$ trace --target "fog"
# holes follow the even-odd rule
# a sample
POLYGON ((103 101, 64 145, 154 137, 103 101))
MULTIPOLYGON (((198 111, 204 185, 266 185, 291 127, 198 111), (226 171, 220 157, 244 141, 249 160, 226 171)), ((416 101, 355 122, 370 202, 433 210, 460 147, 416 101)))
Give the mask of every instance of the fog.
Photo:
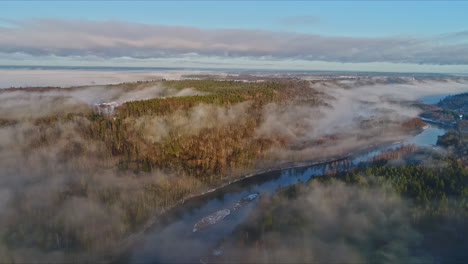
POLYGON ((243 102, 232 106, 224 107, 208 105, 199 105, 192 108, 188 111, 178 111, 173 114, 164 116, 144 116, 136 119, 131 130, 134 133, 143 132, 143 140, 150 144, 160 142, 170 134, 178 136, 190 136, 197 135, 205 129, 217 128, 242 122, 247 118, 250 102, 243 102))
POLYGON ((60 122, 50 126, 42 126, 25 121, 17 124, 0 128, 0 190, 2 217, 0 221, 0 235, 3 239, 0 245, 0 262, 30 263, 34 262, 47 263, 54 262, 58 263, 69 262, 96 261, 95 257, 110 249, 120 246, 124 234, 129 232, 125 208, 138 206, 141 200, 147 200, 146 205, 152 208, 151 212, 156 215, 162 210, 165 198, 164 194, 182 182, 190 186, 189 190, 203 190, 203 185, 194 178, 188 178, 179 173, 177 175, 156 170, 142 175, 129 171, 123 171, 118 169, 118 160, 110 156, 108 151, 103 143, 84 137, 81 131, 89 121, 84 118, 69 122, 60 122), (73 247, 74 241, 67 241, 61 234, 48 238, 40 230, 49 230, 59 228, 81 241, 87 241, 87 251, 81 252, 54 250, 45 250, 44 247, 58 243, 73 247), (145 190, 149 186, 159 186, 161 197, 147 197, 145 190), (37 143, 43 138, 47 142, 37 143), (107 204, 101 201, 111 199, 107 204), (71 199, 62 199, 69 195, 71 199), (32 231, 22 233, 24 229, 32 231), (9 241, 7 248, 4 241, 9 241))
POLYGON ((409 135, 403 132, 400 124, 418 116, 421 110, 411 105, 424 95, 458 93, 468 91, 468 82, 464 80, 454 81, 450 79, 434 80, 429 79, 415 80, 411 77, 398 79, 397 83, 390 77, 375 77, 360 81, 339 81, 314 83, 312 87, 323 93, 322 98, 327 105, 323 106, 309 105, 305 103, 299 103, 287 105, 268 104, 264 108, 264 122, 256 129, 257 137, 274 138, 282 142, 286 141, 295 150, 280 148, 274 148, 270 154, 281 160, 301 160, 315 158, 322 158, 344 154, 353 150, 386 142, 404 141, 409 135), (320 146, 306 144, 317 139, 324 141, 320 146), (329 136, 333 136, 333 140, 329 140, 329 136))
MULTIPOLYGON (((76 86, 97 85, 116 84, 126 82, 146 81, 163 79, 172 80, 178 80, 184 78, 185 75, 198 74, 202 73, 206 75, 214 75, 214 73, 203 71, 183 71, 179 70, 175 71, 170 70, 164 71, 134 70, 129 71, 97 70, 60 70, 38 69, 0 69, 0 89, 14 87, 42 87, 46 86, 63 87, 76 86)), ((217 72, 216 75, 221 74, 217 72)))
MULTIPOLYGON (((206 186, 198 180, 167 168, 146 173, 139 173, 129 170, 120 170, 117 158, 111 155, 104 143, 86 136, 84 132, 90 121, 83 117, 49 123, 36 123, 34 118, 69 112, 84 112, 93 111, 95 104, 110 102, 121 104, 127 101, 163 97, 203 94, 191 88, 174 90, 152 82, 129 88, 123 86, 94 86, 41 90, 0 90, 0 112, 2 118, 17 120, 14 124, 0 126, 0 209, 4 217, 0 220, 0 235, 4 239, 0 246, 0 262, 53 262, 92 260, 91 255, 116 247, 130 230, 126 222, 134 221, 127 209, 143 205, 154 216, 170 203, 167 193, 177 192, 177 199, 206 190, 206 186), (86 252, 63 251, 57 246, 55 251, 37 247, 46 241, 51 245, 64 245, 71 249, 76 241, 64 241, 57 233, 50 237, 36 230, 53 230, 58 227, 73 235, 78 241, 86 241, 86 252), (147 188, 157 188, 156 196, 147 196, 147 188), (63 200, 67 195, 74 196, 70 199, 63 200)), ((463 82, 430 80, 397 84, 334 82, 316 83, 310 88, 320 90, 323 104, 312 105, 300 100, 285 104, 275 103, 264 105, 254 137, 270 139, 276 143, 255 163, 262 164, 292 160, 307 160, 343 154, 352 150, 383 142, 398 140, 409 136, 400 129, 401 123, 417 116, 419 111, 406 102, 428 94, 467 91, 467 84, 463 82), (335 135, 336 140, 316 145, 309 142, 335 135)), ((317 224, 313 229, 319 235, 299 241, 292 236, 290 245, 273 245, 275 257, 261 258, 264 262, 291 259, 289 251, 298 253, 292 248, 302 243, 304 248, 314 248, 305 260, 353 261, 358 262, 365 259, 362 254, 384 255, 384 252, 372 252, 371 237, 391 237, 387 250, 392 254, 384 256, 390 263, 408 260, 407 246, 419 238, 407 225, 405 214, 407 206, 393 195, 386 196, 375 189, 361 194, 348 186, 318 186, 294 207, 304 209, 305 217, 317 224), (362 252, 356 250, 355 246, 337 238, 345 235, 362 242, 362 252), (325 255, 327 251, 338 254, 325 255)), ((206 129, 224 127, 241 123, 252 115, 249 101, 228 106, 200 105, 164 116, 144 116, 130 121, 131 133, 143 137, 145 145, 162 142, 169 133, 192 136, 203 134, 206 129)), ((257 257, 255 252, 247 251, 246 257, 257 257)), ((271 237, 272 243, 279 238, 271 237)))
POLYGON ((340 182, 334 182, 326 185, 315 182, 308 189, 303 188, 296 199, 292 200, 284 199, 279 202, 267 196, 261 197, 260 206, 261 210, 254 211, 245 226, 255 228, 264 221, 264 217, 268 217, 269 203, 276 203, 274 216, 285 215, 294 216, 295 222, 290 216, 285 219, 271 218, 274 227, 284 226, 271 232, 258 230, 257 241, 250 244, 242 245, 243 238, 229 239, 220 246, 224 253, 220 262, 265 263, 358 263, 368 262, 389 263, 406 263, 425 262, 431 260, 413 256, 410 249, 419 243, 422 237, 411 225, 410 216, 410 203, 388 190, 375 188, 366 189, 355 186, 348 186, 340 182))
POLYGON ((56 114, 61 114, 69 112, 82 112, 96 107, 96 105, 104 103, 113 103, 120 105, 125 102, 155 98, 182 96, 202 95, 204 93, 188 88, 179 90, 163 87, 159 84, 155 82, 150 82, 128 87, 124 85, 110 86, 92 86, 65 88, 45 88, 42 90, 33 88, 17 89, 8 89, 0 90, 0 110, 5 118, 13 119, 22 118, 36 118, 56 114))

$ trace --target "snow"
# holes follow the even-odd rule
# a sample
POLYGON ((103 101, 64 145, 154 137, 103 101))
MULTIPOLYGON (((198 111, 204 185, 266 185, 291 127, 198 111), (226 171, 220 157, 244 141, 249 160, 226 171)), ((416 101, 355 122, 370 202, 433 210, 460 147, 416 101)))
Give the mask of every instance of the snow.
POLYGON ((258 197, 258 193, 253 193, 243 198, 238 202, 234 205, 233 209, 234 211, 237 210, 242 207, 249 203, 258 197))
POLYGON ((224 209, 217 211, 203 218, 194 225, 193 232, 195 232, 199 230, 204 229, 221 221, 231 213, 232 212, 228 209, 224 209))

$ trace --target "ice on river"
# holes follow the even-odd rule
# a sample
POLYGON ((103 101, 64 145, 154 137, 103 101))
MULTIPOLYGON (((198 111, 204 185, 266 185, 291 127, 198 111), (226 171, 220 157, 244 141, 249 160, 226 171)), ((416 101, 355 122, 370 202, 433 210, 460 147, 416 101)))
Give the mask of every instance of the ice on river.
POLYGON ((223 209, 215 212, 207 216, 206 216, 200 220, 194 225, 193 232, 207 228, 221 221, 226 217, 231 214, 231 212, 235 211, 249 203, 257 198, 259 194, 257 193, 253 193, 243 198, 236 203, 231 210, 229 209, 223 209))
POLYGON ((249 203, 257 198, 259 194, 257 193, 253 193, 243 198, 238 202, 236 203, 232 209, 233 211, 237 210, 242 207, 249 203))
POLYGON ((231 213, 231 210, 227 209, 224 209, 217 211, 203 218, 194 225, 193 232, 204 229, 221 221, 231 213))

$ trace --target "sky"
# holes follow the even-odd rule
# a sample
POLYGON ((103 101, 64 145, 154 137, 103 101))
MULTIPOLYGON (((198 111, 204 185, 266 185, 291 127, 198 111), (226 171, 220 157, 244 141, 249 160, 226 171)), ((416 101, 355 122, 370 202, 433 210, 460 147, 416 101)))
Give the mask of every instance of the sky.
POLYGON ((311 70, 394 71, 468 73, 468 2, 456 1, 282 1, 68 1, 34 1, 0 1, 0 65, 93 66, 227 68, 246 68, 311 70))

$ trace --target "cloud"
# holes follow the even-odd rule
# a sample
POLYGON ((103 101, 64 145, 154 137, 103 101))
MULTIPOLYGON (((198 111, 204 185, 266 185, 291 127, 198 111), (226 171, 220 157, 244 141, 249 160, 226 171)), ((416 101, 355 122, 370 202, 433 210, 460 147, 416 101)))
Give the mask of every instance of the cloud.
POLYGON ((318 16, 310 15, 304 15, 302 16, 296 16, 286 17, 280 20, 281 23, 285 25, 307 25, 319 23, 320 19, 318 16))
POLYGON ((283 59, 336 62, 360 63, 373 62, 406 63, 445 65, 468 65, 468 42, 462 38, 453 43, 454 33, 429 37, 404 36, 382 37, 344 37, 257 30, 229 29, 205 29, 193 27, 143 24, 118 21, 101 21, 45 19, 18 20, 13 27, 0 27, 0 53, 23 53, 36 56, 52 55, 65 57, 70 56, 94 56, 106 59, 124 57, 145 59, 150 58, 168 58, 190 54, 236 58, 242 57, 283 59))

